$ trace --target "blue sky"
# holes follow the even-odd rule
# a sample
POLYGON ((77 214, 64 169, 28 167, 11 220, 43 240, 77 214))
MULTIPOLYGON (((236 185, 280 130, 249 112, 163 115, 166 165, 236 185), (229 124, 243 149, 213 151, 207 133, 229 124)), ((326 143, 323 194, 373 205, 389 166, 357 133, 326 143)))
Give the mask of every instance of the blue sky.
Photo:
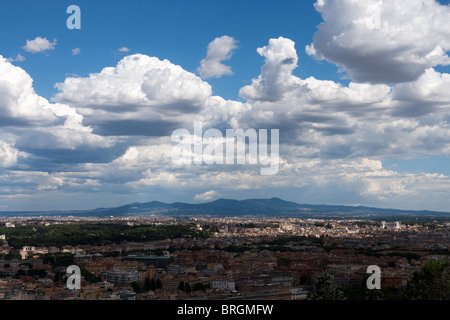
MULTIPOLYGON (((314 1, 269 0, 261 1, 197 1, 144 1, 140 0, 120 1, 45 1, 25 1, 20 3, 13 1, 3 1, 0 16, 3 25, 15 25, 14 31, 8 28, 3 30, 1 35, 3 43, 5 57, 23 53, 24 39, 33 39, 38 36, 46 36, 49 40, 58 39, 58 50, 48 53, 51 57, 44 55, 34 55, 20 64, 32 75, 40 76, 35 85, 36 92, 49 99, 55 93, 54 84, 63 80, 69 74, 87 75, 92 72, 97 72, 106 66, 115 65, 125 55, 115 51, 123 46, 129 48, 131 53, 140 53, 167 59, 189 71, 195 72, 201 59, 205 57, 207 44, 219 35, 230 35, 239 41, 239 48, 233 57, 234 78, 225 77, 211 81, 216 94, 229 98, 237 99, 240 87, 250 82, 251 78, 258 74, 261 66, 261 58, 256 52, 256 48, 264 46, 268 39, 281 36, 289 38, 298 43, 309 43, 317 25, 321 22, 321 17, 313 8, 314 1), (66 28, 66 20, 70 15, 65 12, 70 4, 77 4, 82 12, 82 30, 70 30, 66 28), (71 54, 73 48, 80 48, 82 54, 75 57, 71 54)), ((301 67, 295 73, 303 77, 312 76, 340 81, 336 66, 325 63, 318 64, 304 52, 299 52, 302 56, 301 67)))
POLYGON ((446 27, 450 12, 448 1, 402 1, 384 4, 374 0, 354 2, 347 0, 294 1, 290 0, 145 1, 141 0, 117 1, 5 1, 0 4, 0 54, 3 58, 0 77, 0 151, 0 210, 84 209, 156 200, 195 202, 226 198, 278 197, 303 203, 338 204, 356 204, 407 209, 449 210, 450 172, 450 135, 446 119, 450 119, 449 72, 450 33, 446 27), (273 177, 261 177, 256 166, 175 166, 170 158, 170 132, 179 127, 191 130, 193 121, 199 119, 212 128, 276 128, 280 130, 280 171, 273 177), (74 3, 81 8, 81 30, 68 30, 66 8, 74 3), (36 44, 38 39, 44 39, 34 53, 26 41, 36 44), (370 28, 368 18, 380 24, 370 28))

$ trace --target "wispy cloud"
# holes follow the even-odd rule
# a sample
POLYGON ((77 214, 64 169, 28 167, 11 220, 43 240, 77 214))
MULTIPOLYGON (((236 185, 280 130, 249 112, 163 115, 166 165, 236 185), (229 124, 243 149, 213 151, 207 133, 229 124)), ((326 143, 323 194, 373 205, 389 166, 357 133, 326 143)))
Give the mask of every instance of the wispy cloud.
POLYGON ((217 192, 213 190, 209 190, 211 191, 203 192, 205 193, 195 195, 194 199, 197 200, 207 201, 212 199, 217 196, 217 192))
POLYGON ((72 51, 72 55, 77 55, 81 54, 81 49, 79 48, 74 48, 72 51))
POLYGON ((16 57, 17 58, 11 58, 13 57, 6 59, 8 62, 21 62, 26 60, 26 59, 23 55, 22 56, 19 52, 16 57))

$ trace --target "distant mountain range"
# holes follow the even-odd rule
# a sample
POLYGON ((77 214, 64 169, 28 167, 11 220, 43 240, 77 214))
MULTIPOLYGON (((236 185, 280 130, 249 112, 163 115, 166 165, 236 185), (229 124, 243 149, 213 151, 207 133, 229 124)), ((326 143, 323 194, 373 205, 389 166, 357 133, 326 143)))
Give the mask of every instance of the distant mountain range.
POLYGON ((45 211, 6 211, 0 212, 0 216, 54 216, 105 217, 148 216, 152 215, 159 216, 186 217, 191 216, 206 217, 204 216, 219 217, 242 216, 265 217, 358 217, 381 216, 450 216, 450 212, 440 212, 423 210, 421 211, 390 209, 386 209, 358 206, 318 205, 299 204, 294 202, 287 201, 277 198, 269 199, 254 199, 242 200, 220 199, 210 202, 196 204, 192 204, 177 202, 171 204, 155 201, 144 203, 134 203, 112 208, 99 208, 91 210, 45 211))

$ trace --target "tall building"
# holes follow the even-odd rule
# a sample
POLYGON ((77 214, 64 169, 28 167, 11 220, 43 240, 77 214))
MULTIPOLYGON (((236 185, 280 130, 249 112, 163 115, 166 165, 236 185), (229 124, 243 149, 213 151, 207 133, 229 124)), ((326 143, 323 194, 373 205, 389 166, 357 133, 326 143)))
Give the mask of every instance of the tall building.
POLYGON ((210 284, 211 289, 216 289, 230 291, 234 291, 235 289, 235 282, 234 280, 222 279, 215 279, 217 280, 212 280, 210 284))
POLYGON ((107 281, 119 286, 124 286, 129 285, 133 282, 137 282, 140 280, 139 273, 139 272, 135 270, 129 271, 124 271, 116 269, 112 269, 107 272, 107 281))
POLYGON ((399 221, 392 222, 388 222, 382 221, 381 224, 381 228, 384 229, 394 230, 396 231, 401 229, 401 225, 399 221))

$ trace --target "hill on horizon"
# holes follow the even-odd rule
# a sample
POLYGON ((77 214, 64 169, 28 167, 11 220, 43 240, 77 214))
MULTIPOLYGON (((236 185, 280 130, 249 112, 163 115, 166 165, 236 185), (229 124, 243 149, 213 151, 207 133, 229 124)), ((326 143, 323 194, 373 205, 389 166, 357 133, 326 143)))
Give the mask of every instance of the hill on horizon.
POLYGON ((205 217, 203 216, 222 217, 240 216, 267 217, 356 217, 381 216, 406 216, 410 215, 433 216, 450 216, 450 212, 442 212, 423 210, 413 210, 385 209, 372 207, 360 206, 326 205, 317 205, 301 204, 290 201, 286 201, 276 197, 268 199, 248 199, 244 200, 222 199, 196 204, 192 204, 180 202, 166 203, 158 201, 154 201, 143 203, 138 202, 117 207, 107 208, 99 208, 91 210, 37 211, 6 211, 0 212, 0 216, 73 216, 86 217, 90 216, 101 217, 148 216, 152 215, 159 216, 185 217, 192 216, 205 217))

